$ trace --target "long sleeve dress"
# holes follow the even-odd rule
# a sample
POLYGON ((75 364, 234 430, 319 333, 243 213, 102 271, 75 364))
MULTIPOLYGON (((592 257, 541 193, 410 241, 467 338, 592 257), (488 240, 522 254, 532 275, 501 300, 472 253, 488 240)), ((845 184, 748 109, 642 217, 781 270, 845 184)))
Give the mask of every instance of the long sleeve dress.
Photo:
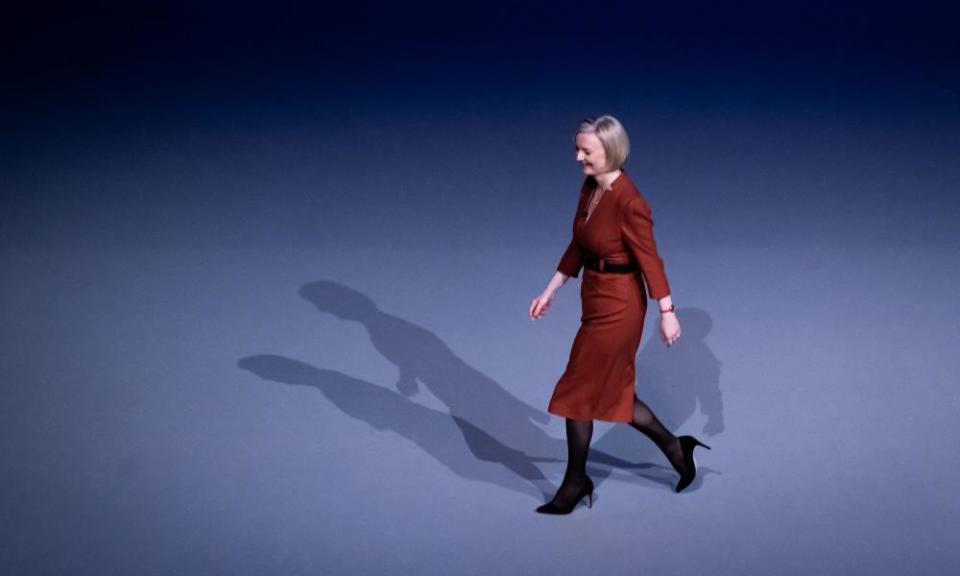
POLYGON ((635 360, 641 338, 648 297, 658 299, 671 294, 652 231, 651 209, 623 168, 621 173, 602 196, 587 220, 587 205, 598 183, 589 175, 583 184, 573 225, 573 237, 556 268, 566 276, 577 277, 582 267, 581 298, 582 308, 581 325, 574 340, 566 368, 556 385, 548 407, 549 413, 577 420, 631 421, 635 383, 635 360), (639 270, 632 273, 599 272, 582 266, 585 258, 601 258, 610 263, 638 263, 639 270))

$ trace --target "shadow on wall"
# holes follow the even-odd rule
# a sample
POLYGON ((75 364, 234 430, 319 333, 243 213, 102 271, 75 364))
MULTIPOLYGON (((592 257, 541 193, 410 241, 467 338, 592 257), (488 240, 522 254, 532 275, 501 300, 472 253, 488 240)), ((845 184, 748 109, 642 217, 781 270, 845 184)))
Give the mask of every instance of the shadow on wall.
MULTIPOLYGON (((539 424, 549 421, 550 415, 519 400, 494 380, 467 364, 433 333, 420 326, 380 310, 372 300, 360 292, 333 281, 317 281, 301 287, 300 295, 321 310, 344 320, 360 322, 365 327, 376 350, 398 367, 400 376, 395 390, 270 353, 239 359, 238 366, 268 381, 315 387, 346 414, 379 429, 389 429, 415 443, 449 469, 464 478, 487 482, 543 500, 551 497, 556 489, 536 464, 540 462, 565 463, 566 441, 550 436, 539 424), (425 387, 449 408, 449 413, 423 406, 413 399, 420 385, 425 387)), ((591 466, 599 481, 620 469, 644 470, 663 466, 632 463, 638 451, 628 449, 646 443, 628 425, 623 427, 632 433, 616 442, 597 441, 590 454, 591 466), (622 451, 627 457, 611 456, 600 446, 602 442, 622 451)), ((672 469, 650 473, 640 472, 626 476, 625 481, 673 487, 672 469)), ((676 362, 676 358, 663 359, 665 366, 676 362)))

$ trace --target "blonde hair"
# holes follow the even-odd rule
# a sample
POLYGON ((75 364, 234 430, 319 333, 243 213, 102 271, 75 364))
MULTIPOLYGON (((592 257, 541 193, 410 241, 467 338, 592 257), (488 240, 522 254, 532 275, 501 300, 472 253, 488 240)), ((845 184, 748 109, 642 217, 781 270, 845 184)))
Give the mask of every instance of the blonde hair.
POLYGON ((613 170, 620 169, 624 164, 629 154, 629 139, 625 130, 619 121, 611 115, 604 115, 594 118, 588 118, 581 122, 574 135, 574 141, 576 141, 576 135, 580 133, 590 133, 595 134, 603 145, 609 169, 613 170))

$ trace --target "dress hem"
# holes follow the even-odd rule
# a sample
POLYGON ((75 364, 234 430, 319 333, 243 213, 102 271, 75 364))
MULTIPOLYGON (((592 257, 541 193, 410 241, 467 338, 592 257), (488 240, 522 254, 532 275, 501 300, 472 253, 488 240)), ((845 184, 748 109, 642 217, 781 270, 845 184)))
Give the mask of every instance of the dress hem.
POLYGON ((593 420, 612 422, 630 423, 633 417, 632 412, 632 407, 630 415, 625 417, 617 414, 609 414, 591 415, 566 408, 568 407, 551 405, 547 410, 551 414, 562 417, 580 421, 593 420))

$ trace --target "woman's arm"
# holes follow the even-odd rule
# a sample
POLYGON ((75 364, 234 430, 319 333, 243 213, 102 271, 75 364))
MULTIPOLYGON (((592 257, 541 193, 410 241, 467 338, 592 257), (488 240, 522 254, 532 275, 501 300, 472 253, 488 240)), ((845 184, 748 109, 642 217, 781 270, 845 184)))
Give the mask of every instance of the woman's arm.
POLYGON ((679 339, 681 332, 681 327, 674 311, 663 312, 673 307, 671 295, 668 295, 658 299, 661 321, 661 338, 667 346, 671 346, 679 339))
POLYGON ((555 293, 558 289, 564 285, 570 277, 562 272, 558 271, 552 277, 544 291, 551 294, 555 293))
POLYGON ((569 278, 569 276, 557 270, 542 293, 535 297, 531 303, 529 313, 531 319, 535 320, 540 318, 545 314, 551 303, 555 293, 569 278))
POLYGON ((653 230, 652 212, 648 204, 640 195, 629 201, 622 213, 621 224, 622 237, 638 262, 647 285, 649 297, 659 300, 661 339, 668 346, 673 345, 681 335, 680 324, 674 312, 662 312, 673 307, 669 283, 665 275, 663 262, 658 252, 653 230))
MULTIPOLYGON (((571 277, 577 277, 582 269, 585 255, 575 239, 572 237, 557 266, 557 270, 542 293, 532 300, 529 313, 532 320, 539 319, 545 314, 556 291, 571 277)), ((590 177, 587 177, 581 187, 577 210, 574 214, 573 228, 575 228, 578 215, 583 208, 586 197, 586 192, 590 177)))
MULTIPOLYGON (((663 261, 659 255, 653 229, 652 211, 644 198, 638 195, 628 201, 621 213, 620 229, 622 239, 631 252, 639 265, 648 288, 647 292, 650 298, 660 300, 669 297, 671 290, 664 269, 663 261)), ((662 307, 669 307, 669 302, 662 307)))
POLYGON ((670 294, 658 299, 659 308, 661 311, 666 310, 671 308, 673 304, 670 294))

